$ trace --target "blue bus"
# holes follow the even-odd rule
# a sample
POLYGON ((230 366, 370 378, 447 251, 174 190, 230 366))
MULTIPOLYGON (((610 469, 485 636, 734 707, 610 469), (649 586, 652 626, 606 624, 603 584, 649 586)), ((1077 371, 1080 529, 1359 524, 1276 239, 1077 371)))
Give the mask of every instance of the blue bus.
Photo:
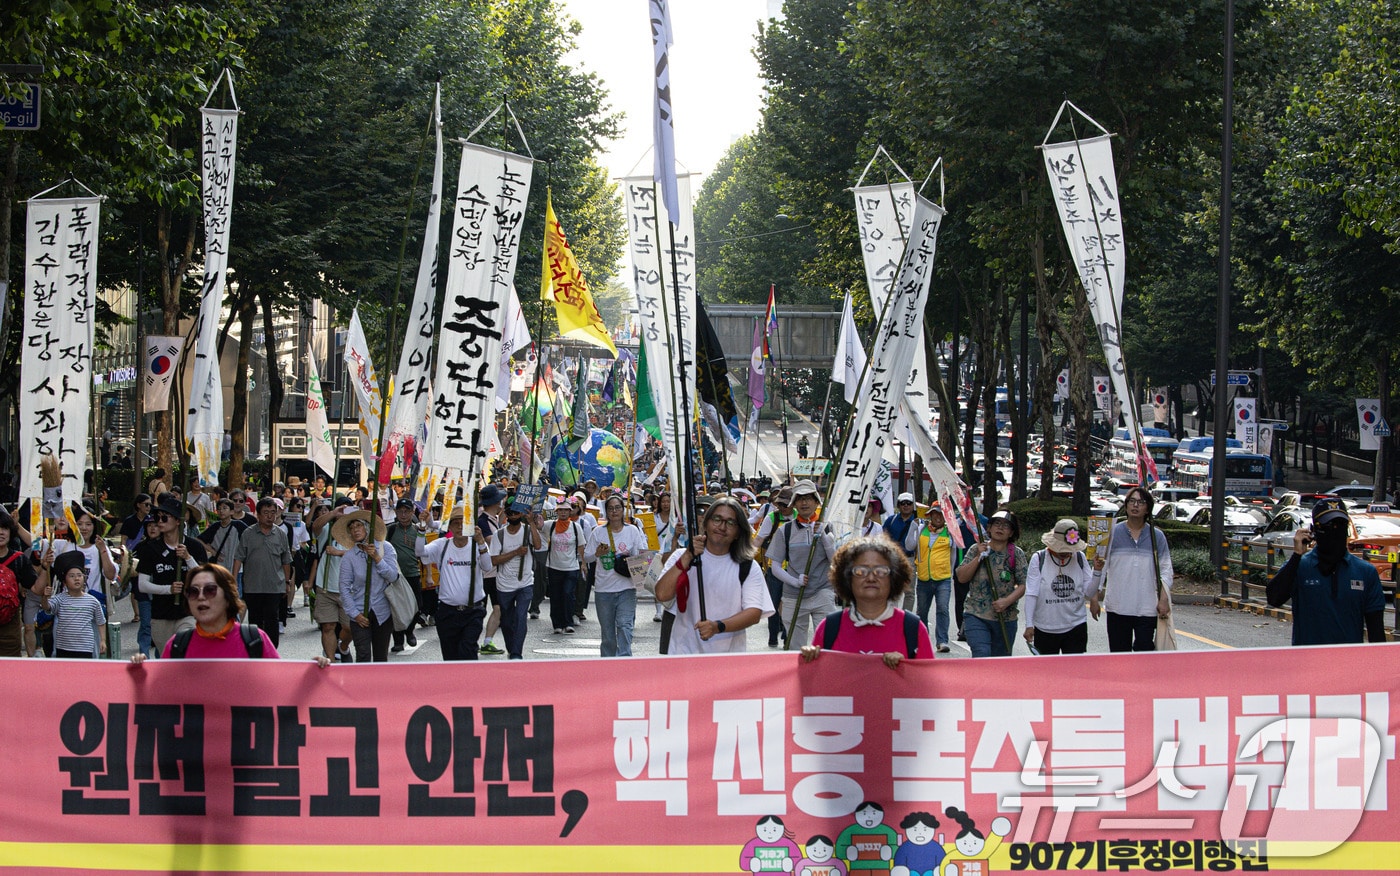
MULTIPOLYGON (((1104 462, 1100 468, 1101 477, 1110 478, 1119 483, 1139 483, 1136 448, 1127 428, 1117 430, 1106 446, 1104 462)), ((1156 465, 1159 481, 1170 481, 1174 465, 1173 456, 1181 442, 1175 439, 1168 430, 1143 426, 1142 431, 1147 451, 1156 465)))
MULTIPOLYGON (((1272 461, 1268 456, 1246 452, 1239 441, 1226 438, 1225 495, 1272 497, 1274 483, 1272 461)), ((1214 478, 1214 440, 1209 436, 1183 440, 1173 457, 1173 472, 1171 480, 1174 485, 1196 489, 1201 496, 1211 495, 1214 478)))

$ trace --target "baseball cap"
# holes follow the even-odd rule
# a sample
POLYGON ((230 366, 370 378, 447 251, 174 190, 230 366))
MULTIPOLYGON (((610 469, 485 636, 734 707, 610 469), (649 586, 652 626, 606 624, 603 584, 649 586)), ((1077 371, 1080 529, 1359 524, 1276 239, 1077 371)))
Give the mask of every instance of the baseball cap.
POLYGON ((1312 509, 1312 520, 1314 526, 1324 525, 1338 519, 1350 520, 1344 502, 1339 498, 1324 498, 1315 503, 1312 509))
POLYGON ((415 504, 412 499, 402 498, 397 501, 395 505, 395 509, 401 509, 416 510, 415 504))
POLYGON ((899 494, 897 498, 896 503, 910 502, 911 503, 915 502, 915 498, 912 492, 904 492, 899 494))

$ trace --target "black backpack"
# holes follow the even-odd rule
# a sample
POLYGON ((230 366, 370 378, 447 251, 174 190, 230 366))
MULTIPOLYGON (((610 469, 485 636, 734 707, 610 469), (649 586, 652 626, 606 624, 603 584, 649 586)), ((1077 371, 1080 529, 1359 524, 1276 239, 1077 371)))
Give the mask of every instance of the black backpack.
MULTIPOLYGON (((921 622, 916 614, 909 612, 904 612, 904 635, 907 655, 911 660, 916 658, 919 639, 919 629, 921 622)), ((828 615, 825 619, 825 626, 823 630, 823 649, 831 651, 837 639, 845 610, 839 610, 828 615)))
MULTIPOLYGON (((235 623, 238 629, 246 650, 248 657, 252 659, 261 659, 264 655, 263 639, 258 626, 251 624, 235 623)), ((180 632, 173 638, 171 648, 171 659, 183 659, 186 655, 195 631, 191 628, 180 632)))

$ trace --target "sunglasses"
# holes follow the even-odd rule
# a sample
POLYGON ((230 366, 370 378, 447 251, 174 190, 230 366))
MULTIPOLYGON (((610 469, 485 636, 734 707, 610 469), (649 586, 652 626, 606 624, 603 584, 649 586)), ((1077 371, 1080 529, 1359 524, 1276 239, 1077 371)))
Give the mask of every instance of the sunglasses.
POLYGON ((155 521, 162 523, 174 519, 171 515, 161 512, 157 512, 152 515, 155 521))
POLYGON ((192 601, 196 600, 202 596, 205 599, 213 599, 219 592, 221 588, 217 583, 207 583, 199 587, 190 586, 185 588, 184 593, 187 600, 192 601))

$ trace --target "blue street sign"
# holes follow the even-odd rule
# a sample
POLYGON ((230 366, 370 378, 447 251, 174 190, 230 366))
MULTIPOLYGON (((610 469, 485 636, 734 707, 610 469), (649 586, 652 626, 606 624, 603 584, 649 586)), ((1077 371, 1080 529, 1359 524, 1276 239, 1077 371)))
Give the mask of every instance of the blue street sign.
MULTIPOLYGON (((1227 385, 1232 386, 1248 386, 1250 382, 1250 373, 1245 371, 1229 371, 1227 377, 1227 385)), ((1212 372, 1211 379, 1211 386, 1216 385, 1216 374, 1212 372)))
POLYGON ((16 99, 0 98, 0 121, 5 131, 18 130, 39 130, 41 117, 40 108, 41 90, 39 84, 27 84, 27 91, 24 96, 16 99))
POLYGON ((1387 437, 1391 436, 1392 432, 1391 428, 1386 421, 1382 420, 1375 425, 1372 431, 1374 436, 1379 437, 1387 437))

